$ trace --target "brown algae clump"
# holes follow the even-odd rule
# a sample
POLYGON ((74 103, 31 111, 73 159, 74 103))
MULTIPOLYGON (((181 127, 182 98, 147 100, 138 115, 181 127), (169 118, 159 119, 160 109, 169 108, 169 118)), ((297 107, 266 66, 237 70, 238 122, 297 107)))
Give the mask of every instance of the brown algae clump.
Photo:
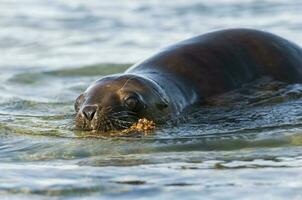
POLYGON ((137 123, 133 124, 130 128, 126 129, 121 132, 122 134, 135 133, 144 133, 146 135, 148 134, 155 129, 155 124, 152 120, 148 120, 145 118, 141 118, 143 119, 139 119, 137 123))
POLYGON ((89 137, 98 137, 96 138, 103 137, 112 137, 127 136, 136 136, 147 135, 151 133, 155 128, 155 123, 151 120, 147 120, 146 118, 142 118, 140 119, 130 127, 126 129, 120 131, 114 130, 116 131, 104 132, 100 132, 95 130, 88 133, 81 136, 86 138, 89 137))

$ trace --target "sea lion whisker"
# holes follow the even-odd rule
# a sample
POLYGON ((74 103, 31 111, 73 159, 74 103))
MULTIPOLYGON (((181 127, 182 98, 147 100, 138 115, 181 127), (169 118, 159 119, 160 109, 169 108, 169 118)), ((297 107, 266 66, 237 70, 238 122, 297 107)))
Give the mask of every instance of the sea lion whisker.
POLYGON ((136 112, 130 111, 118 111, 116 112, 111 112, 112 115, 119 114, 117 115, 125 113, 128 114, 136 114, 136 112))
POLYGON ((111 120, 109 119, 108 119, 110 126, 111 130, 116 130, 116 129, 111 120))
POLYGON ((111 118, 126 119, 137 119, 138 117, 139 116, 131 115, 123 115, 117 116, 118 115, 114 116, 108 116, 111 118))
POLYGON ((106 106, 108 107, 104 107, 102 110, 106 112, 111 112, 113 110, 112 106, 106 106))
POLYGON ((136 118, 127 118, 127 120, 122 119, 119 117, 111 117, 111 119, 121 122, 134 123, 130 121, 129 120, 129 119, 136 120, 136 118))
POLYGON ((99 123, 97 123, 96 131, 97 130, 99 130, 101 125, 100 121, 99 123))
POLYGON ((111 119, 114 119, 122 121, 133 122, 137 121, 139 118, 138 117, 134 117, 127 116, 123 117, 111 117, 111 119))
POLYGON ((138 115, 130 114, 131 115, 124 113, 126 114, 114 115, 109 115, 109 117, 125 118, 133 119, 134 118, 139 118, 138 115))
POLYGON ((117 126, 121 128, 126 129, 130 127, 129 125, 126 125, 122 123, 117 123, 117 126))
POLYGON ((134 123, 132 122, 126 121, 118 119, 112 119, 116 122, 121 122, 119 123, 129 124, 129 125, 134 123))

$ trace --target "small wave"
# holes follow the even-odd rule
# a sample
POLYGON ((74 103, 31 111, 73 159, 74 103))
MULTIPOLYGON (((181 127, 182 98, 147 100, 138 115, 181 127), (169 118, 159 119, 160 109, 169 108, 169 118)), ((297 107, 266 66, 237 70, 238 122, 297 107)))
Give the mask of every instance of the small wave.
POLYGON ((98 65, 86 66, 77 68, 73 68, 54 70, 47 71, 31 72, 21 73, 14 75, 12 78, 8 79, 9 83, 22 84, 36 84, 42 81, 43 80, 48 80, 51 78, 58 78, 62 79, 67 78, 74 78, 89 77, 93 77, 97 76, 99 77, 111 74, 118 73, 125 71, 132 64, 96 64, 98 65))
POLYGON ((63 77, 67 77, 86 76, 103 76, 111 74, 118 73, 125 71, 131 64, 99 64, 97 65, 87 66, 85 67, 68 69, 64 69, 53 71, 44 72, 44 74, 54 76, 63 77))

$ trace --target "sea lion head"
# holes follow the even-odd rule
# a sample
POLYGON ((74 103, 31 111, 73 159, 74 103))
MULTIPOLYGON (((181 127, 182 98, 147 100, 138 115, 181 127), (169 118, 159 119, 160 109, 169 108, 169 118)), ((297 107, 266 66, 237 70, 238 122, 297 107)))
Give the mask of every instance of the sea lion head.
POLYGON ((127 74, 121 75, 113 75, 101 78, 95 82, 82 94, 76 99, 75 106, 76 116, 75 121, 76 127, 85 130, 94 130, 103 132, 126 129, 136 122, 141 118, 145 118, 158 122, 170 113, 170 107, 167 99, 161 87, 151 80, 137 75, 127 74))

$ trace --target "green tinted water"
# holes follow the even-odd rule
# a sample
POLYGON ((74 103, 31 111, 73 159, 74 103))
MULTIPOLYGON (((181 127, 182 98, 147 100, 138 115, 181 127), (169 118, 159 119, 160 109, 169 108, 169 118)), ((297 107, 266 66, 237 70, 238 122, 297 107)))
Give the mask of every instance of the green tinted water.
POLYGON ((233 198, 247 194, 252 198, 280 197, 281 198, 300 198, 302 157, 301 85, 284 85, 265 79, 246 86, 242 89, 222 96, 211 101, 214 105, 195 108, 185 121, 176 125, 169 125, 157 128, 153 134, 140 137, 86 137, 88 133, 73 130, 73 99, 94 80, 104 75, 123 71, 128 65, 112 65, 104 64, 80 68, 71 68, 67 70, 39 71, 16 73, 1 83, 6 96, 1 98, 0 121, 0 166, 1 170, 0 181, 0 194, 8 198, 73 198, 126 198, 131 199, 145 196, 157 198, 182 198, 178 195, 186 195, 198 199, 201 195, 217 199, 233 198), (273 92, 270 86, 277 86, 273 92), (224 104, 218 101, 224 98, 224 104))

